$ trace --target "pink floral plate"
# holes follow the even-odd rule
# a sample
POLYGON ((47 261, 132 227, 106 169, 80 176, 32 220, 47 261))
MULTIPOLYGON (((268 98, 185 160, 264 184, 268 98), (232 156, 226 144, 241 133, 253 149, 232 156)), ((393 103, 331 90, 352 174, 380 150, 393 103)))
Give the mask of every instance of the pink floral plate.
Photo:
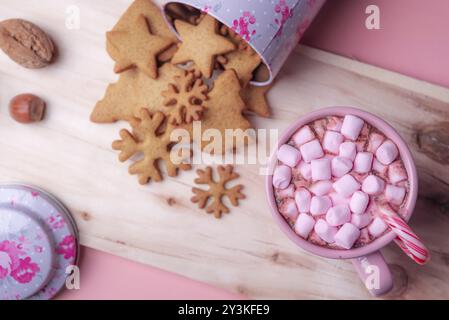
POLYGON ((78 233, 73 219, 66 207, 58 200, 43 190, 30 186, 15 184, 0 185, 0 300, 17 300, 24 299, 43 300, 52 299, 65 285, 67 276, 73 271, 71 267, 76 266, 79 252, 78 233))

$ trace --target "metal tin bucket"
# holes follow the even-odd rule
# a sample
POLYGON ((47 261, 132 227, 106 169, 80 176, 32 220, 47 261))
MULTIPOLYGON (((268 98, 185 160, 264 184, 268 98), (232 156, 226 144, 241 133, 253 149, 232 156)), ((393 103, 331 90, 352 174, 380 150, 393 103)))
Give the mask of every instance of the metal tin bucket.
POLYGON ((23 184, 1 184, 0 189, 0 300, 18 300, 22 299, 45 300, 52 298, 65 286, 69 268, 77 265, 80 251, 78 231, 74 219, 62 202, 49 193, 39 188, 23 184))
POLYGON ((237 0, 179 0, 177 1, 167 1, 164 6, 164 12, 167 13, 167 6, 174 3, 183 4, 197 9, 209 14, 239 34, 261 57, 270 72, 270 78, 264 82, 253 82, 254 85, 266 85, 272 82, 277 75, 290 54, 296 46, 326 0, 237 0))

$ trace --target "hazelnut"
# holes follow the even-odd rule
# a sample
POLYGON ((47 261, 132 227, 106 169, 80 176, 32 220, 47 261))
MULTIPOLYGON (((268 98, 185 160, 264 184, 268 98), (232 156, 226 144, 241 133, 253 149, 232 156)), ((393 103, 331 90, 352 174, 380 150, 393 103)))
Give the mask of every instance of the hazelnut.
POLYGON ((23 123, 29 123, 41 121, 43 118, 46 106, 44 101, 40 98, 32 94, 22 94, 18 95, 11 100, 9 107, 10 114, 12 118, 18 122, 23 123))

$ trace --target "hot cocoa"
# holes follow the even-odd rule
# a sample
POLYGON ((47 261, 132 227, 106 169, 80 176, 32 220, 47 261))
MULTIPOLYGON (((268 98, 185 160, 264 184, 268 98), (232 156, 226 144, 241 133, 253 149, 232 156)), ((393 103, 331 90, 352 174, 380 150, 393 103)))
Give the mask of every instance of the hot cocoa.
POLYGON ((285 145, 280 146, 277 153, 278 162, 273 175, 273 185, 278 209, 296 233, 301 237, 317 245, 338 249, 350 249, 366 245, 388 232, 389 228, 379 215, 377 204, 387 203, 398 212, 406 202, 409 191, 408 177, 396 145, 374 126, 353 115, 348 115, 344 117, 332 116, 319 119, 300 128, 285 145))

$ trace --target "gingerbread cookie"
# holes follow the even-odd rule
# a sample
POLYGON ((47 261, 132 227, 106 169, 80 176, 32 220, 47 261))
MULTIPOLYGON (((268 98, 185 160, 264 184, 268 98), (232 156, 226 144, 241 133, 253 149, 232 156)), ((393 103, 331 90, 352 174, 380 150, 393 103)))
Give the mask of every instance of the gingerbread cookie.
POLYGON ((156 57, 162 52, 172 45, 171 39, 158 36, 152 35, 149 29, 145 15, 139 15, 132 30, 124 31, 111 31, 107 33, 107 38, 115 50, 111 51, 112 57, 116 62, 114 70, 117 74, 135 67, 141 70, 147 75, 153 79, 157 79, 157 68, 156 57))
MULTIPOLYGON (((250 85, 242 90, 241 93, 242 98, 246 105, 248 111, 253 112, 258 115, 262 117, 270 117, 271 115, 270 108, 267 99, 267 95, 268 91, 272 88, 272 85, 262 86, 256 86, 250 85)), ((268 68, 262 63, 257 69, 254 76, 254 80, 258 82, 264 82, 269 79, 270 75, 268 68)))
POLYGON ((158 61, 161 63, 169 62, 173 57, 177 51, 178 50, 178 46, 176 44, 172 44, 170 47, 158 55, 158 61))
POLYGON ((170 139, 171 130, 167 130, 162 135, 158 135, 158 131, 163 124, 165 117, 161 112, 157 112, 152 117, 147 109, 141 109, 139 118, 133 118, 130 122, 134 132, 132 133, 124 129, 120 131, 121 140, 114 141, 112 145, 113 149, 120 151, 119 160, 124 162, 137 155, 142 155, 144 158, 135 162, 129 167, 129 173, 138 175, 140 184, 146 184, 152 180, 156 182, 162 181, 162 176, 158 164, 159 159, 164 161, 169 176, 173 177, 177 176, 179 170, 190 170, 192 165, 185 163, 174 163, 170 156, 171 147, 173 143, 170 139))
POLYGON ((261 63, 257 69, 255 70, 254 75, 253 81, 260 82, 262 83, 265 82, 269 81, 270 77, 270 71, 266 65, 267 64, 261 63))
POLYGON ((167 108, 163 106, 164 99, 161 94, 166 89, 176 76, 181 76, 184 71, 173 65, 166 63, 159 70, 159 76, 156 80, 147 76, 137 69, 130 70, 120 75, 118 82, 109 85, 104 98, 97 103, 91 115, 91 121, 98 123, 111 123, 120 120, 128 120, 135 116, 138 116, 141 108, 146 108, 152 112, 160 111, 165 112, 167 108))
MULTIPOLYGON (((213 88, 208 94, 209 98, 204 104, 206 108, 201 123, 202 134, 209 129, 217 129, 221 134, 222 140, 219 142, 222 148, 210 150, 209 148, 214 141, 202 141, 201 143, 203 150, 208 153, 214 153, 221 154, 236 148, 238 141, 244 141, 245 144, 249 143, 251 138, 248 135, 246 130, 251 129, 251 123, 244 117, 243 112, 245 105, 240 95, 241 86, 234 70, 226 70, 215 80, 213 88), (234 139, 230 141, 226 139, 226 129, 235 131, 234 139)), ((191 126, 188 128, 191 130, 191 126)))
POLYGON ((227 70, 232 69, 236 72, 241 82, 242 87, 245 88, 253 78, 253 73, 258 67, 262 62, 260 57, 249 44, 244 41, 239 35, 225 26, 221 27, 221 33, 229 39, 236 45, 237 49, 236 50, 218 58, 218 62, 227 70))
MULTIPOLYGON (((103 99, 97 103, 91 117, 91 121, 105 123, 123 120, 129 121, 132 130, 120 130, 120 139, 112 143, 113 150, 120 151, 119 160, 123 162, 132 158, 134 162, 129 167, 130 174, 137 175, 141 184, 161 181, 164 177, 157 162, 164 162, 169 176, 176 177, 179 171, 191 169, 190 161, 178 161, 172 157, 178 146, 170 139, 174 129, 186 129, 195 140, 193 121, 201 121, 201 148, 206 153, 222 153, 233 150, 252 139, 251 124, 242 113, 247 109, 266 116, 268 106, 264 99, 266 91, 248 86, 260 64, 260 57, 235 33, 228 32, 224 37, 218 30, 221 24, 212 17, 197 10, 190 11, 186 6, 173 4, 167 9, 175 19, 174 23, 183 41, 180 45, 168 27, 158 7, 149 0, 135 0, 107 37, 108 52, 117 63, 116 71, 121 73, 117 82, 109 86, 103 99), (210 141, 203 141, 205 133, 215 132, 210 141), (187 64, 179 68, 173 64, 187 64)), ((219 218, 230 209, 221 201, 226 196, 235 207, 244 196, 241 191, 242 185, 227 188, 226 184, 238 177, 231 166, 221 167, 217 169, 219 180, 214 180, 212 169, 199 170, 196 183, 208 185, 208 190, 194 188, 192 201, 219 218)))
POLYGON ((197 26, 181 20, 175 20, 175 26, 183 41, 178 50, 172 59, 172 64, 183 64, 192 60, 206 78, 211 78, 215 62, 216 56, 228 53, 236 49, 236 45, 218 33, 218 21, 207 14, 199 23, 197 26))
POLYGON ((269 118, 271 114, 267 99, 267 92, 271 89, 271 85, 267 86, 259 87, 251 85, 241 90, 240 94, 242 98, 245 103, 247 110, 253 112, 259 116, 269 118))
POLYGON ((233 166, 229 165, 227 167, 219 166, 217 170, 219 178, 218 181, 215 181, 213 175, 211 167, 208 167, 204 170, 197 170, 198 178, 194 180, 196 184, 204 185, 208 185, 210 189, 206 190, 197 188, 193 188, 192 191, 195 195, 190 199, 194 203, 198 203, 199 208, 203 209, 205 208, 207 213, 211 214, 213 213, 216 218, 221 218, 222 214, 230 212, 229 208, 223 204, 223 197, 227 197, 233 206, 238 206, 240 198, 244 200, 245 196, 241 191, 244 187, 241 185, 237 185, 231 188, 227 188, 227 183, 238 178, 240 176, 233 171, 233 166), (208 204, 210 199, 212 202, 208 204))
POLYGON ((228 70, 233 69, 237 74, 243 88, 247 86, 253 77, 253 71, 260 65, 261 61, 260 56, 251 49, 244 50, 238 50, 230 53, 226 55, 226 61, 223 65, 224 69, 228 70))
POLYGON ((193 71, 185 71, 183 75, 174 77, 173 82, 169 84, 168 89, 162 92, 162 96, 165 98, 164 102, 164 106, 168 107, 168 121, 170 124, 179 125, 183 123, 189 123, 200 120, 204 107, 204 103, 207 99, 207 94, 209 90, 201 78, 201 74, 193 71))
MULTIPOLYGON (((150 0, 135 0, 119 20, 112 30, 113 31, 130 31, 134 30, 137 19, 140 15, 144 15, 147 20, 150 30, 153 35, 162 37, 171 40, 172 46, 167 51, 172 48, 172 51, 167 53, 165 51, 160 54, 158 58, 159 61, 169 61, 173 55, 173 51, 177 48, 176 44, 178 40, 175 34, 171 30, 167 23, 163 14, 162 13, 160 8, 150 0)), ((107 51, 111 57, 115 55, 115 49, 108 40, 106 46, 107 51)))

